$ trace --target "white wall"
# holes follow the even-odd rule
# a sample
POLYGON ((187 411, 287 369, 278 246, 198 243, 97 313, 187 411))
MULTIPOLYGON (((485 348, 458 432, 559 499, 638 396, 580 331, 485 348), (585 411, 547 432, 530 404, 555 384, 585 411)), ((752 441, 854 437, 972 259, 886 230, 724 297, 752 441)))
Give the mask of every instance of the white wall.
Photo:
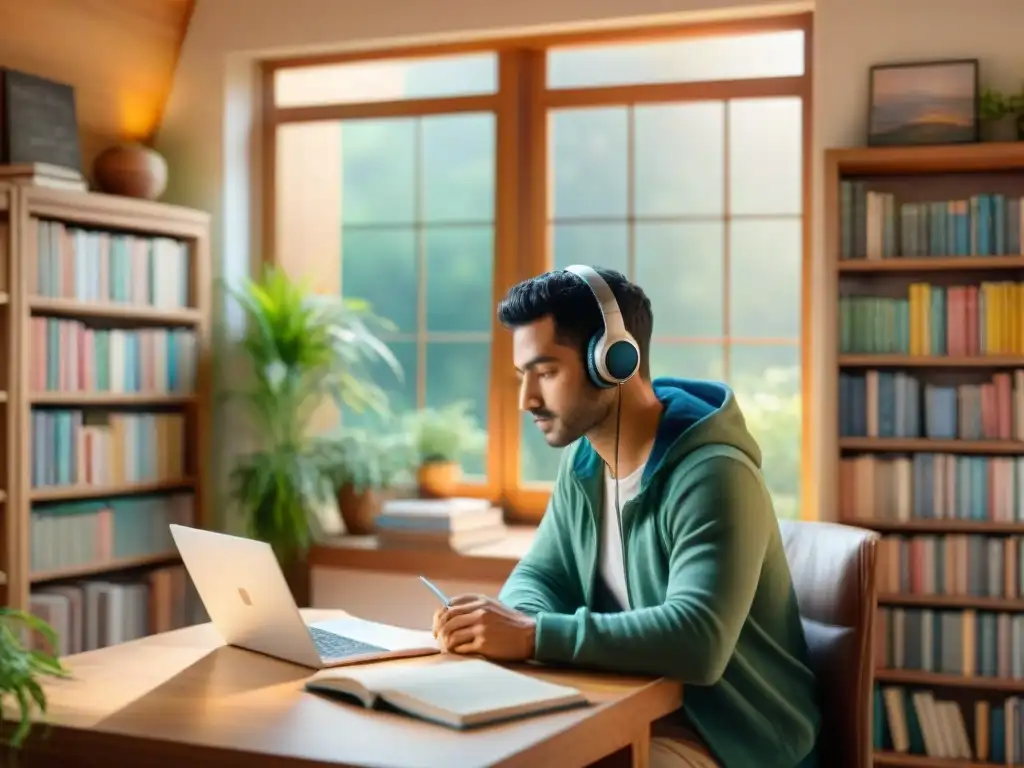
MULTIPOLYGON (((760 10, 742 6, 743 0, 522 0, 513 4, 487 0, 379 0, 373 3, 337 0, 198 0, 156 146, 167 155, 172 173, 168 200, 202 208, 214 214, 214 274, 232 280, 247 272, 258 243, 254 240, 250 201, 258 198, 258 136, 252 124, 253 60, 258 54, 374 47, 402 42, 504 34, 538 27, 652 21, 650 17, 695 18, 798 10, 809 5, 777 1, 762 3, 760 10)), ((1024 48, 1018 40, 1024 25, 1024 1, 1007 0, 818 0, 815 5, 814 51, 815 239, 815 294, 829 291, 822 268, 821 158, 824 147, 862 145, 867 111, 867 70, 871 64, 890 61, 952 57, 976 57, 981 60, 983 81, 998 87, 1019 87, 1024 77, 1024 48)), ((816 368, 811 375, 817 380, 827 359, 821 352, 836 336, 817 311, 811 326, 822 331, 814 341, 816 368)), ((836 422, 833 414, 819 415, 814 404, 815 452, 836 422)), ((834 477, 822 477, 819 482, 820 514, 829 518, 834 477)), ((220 461, 234 446, 226 445, 217 452, 220 461)), ((232 434, 221 421, 217 434, 232 434)))

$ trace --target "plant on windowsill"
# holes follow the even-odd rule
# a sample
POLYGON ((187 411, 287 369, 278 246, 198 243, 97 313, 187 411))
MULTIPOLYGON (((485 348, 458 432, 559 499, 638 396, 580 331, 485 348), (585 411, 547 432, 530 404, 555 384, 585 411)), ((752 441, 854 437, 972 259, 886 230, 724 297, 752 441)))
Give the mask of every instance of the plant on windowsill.
POLYGON ((404 419, 405 428, 411 436, 416 454, 417 464, 416 480, 420 497, 430 498, 447 498, 453 496, 461 478, 461 459, 481 453, 486 442, 486 435, 479 427, 477 421, 469 411, 470 402, 460 401, 439 409, 423 409, 407 414, 404 419))
POLYGON ((339 461, 334 470, 334 483, 337 490, 338 504, 347 532, 356 535, 373 534, 375 519, 384 501, 394 495, 398 487, 411 484, 413 470, 416 464, 411 436, 407 433, 384 429, 380 430, 354 429, 346 428, 339 439, 340 454, 339 461))
POLYGON ((237 459, 230 473, 231 495, 245 516, 247 535, 270 543, 287 574, 292 569, 296 579, 312 537, 311 526, 317 526, 317 514, 337 503, 333 474, 344 458, 345 450, 338 433, 314 434, 314 419, 326 405, 338 409, 387 411, 387 397, 368 374, 368 365, 384 362, 399 377, 402 369, 378 334, 392 329, 392 324, 373 314, 366 302, 315 295, 305 284, 293 283, 281 269, 270 267, 255 281, 246 281, 240 289, 231 291, 245 313, 247 324, 241 347, 251 368, 251 382, 231 394, 241 401, 257 447, 237 459))
POLYGON ((67 676, 68 672, 57 656, 42 650, 34 650, 24 646, 19 636, 23 630, 38 633, 49 648, 57 648, 59 644, 56 632, 48 623, 29 613, 8 607, 0 607, 0 708, 10 700, 18 706, 19 720, 11 737, 3 739, 5 744, 16 749, 20 747, 29 734, 33 724, 33 708, 41 715, 46 715, 48 702, 39 679, 44 676, 59 677, 67 676))

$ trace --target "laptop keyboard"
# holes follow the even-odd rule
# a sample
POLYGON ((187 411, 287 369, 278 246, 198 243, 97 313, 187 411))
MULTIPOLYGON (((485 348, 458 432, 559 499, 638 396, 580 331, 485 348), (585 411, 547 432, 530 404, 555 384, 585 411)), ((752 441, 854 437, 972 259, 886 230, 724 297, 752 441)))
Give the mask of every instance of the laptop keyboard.
POLYGON ((342 636, 338 634, 314 627, 309 627, 310 634, 321 657, 325 659, 336 659, 363 654, 386 651, 386 649, 342 636))

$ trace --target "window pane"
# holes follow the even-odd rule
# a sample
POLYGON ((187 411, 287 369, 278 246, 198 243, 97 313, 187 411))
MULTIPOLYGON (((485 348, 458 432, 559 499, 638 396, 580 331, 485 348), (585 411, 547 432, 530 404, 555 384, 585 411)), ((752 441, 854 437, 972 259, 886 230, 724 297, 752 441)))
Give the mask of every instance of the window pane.
POLYGON ((489 53, 417 59, 390 59, 319 65, 277 70, 274 76, 274 100, 277 107, 292 107, 344 103, 375 102, 422 98, 452 97, 493 93, 497 90, 497 54, 489 53))
POLYGON ((724 378, 724 366, 725 346, 721 343, 700 344, 654 341, 651 347, 651 370, 652 378, 666 377, 715 380, 721 382, 724 378))
POLYGON ((403 118, 398 119, 345 121, 342 125, 340 140, 342 144, 342 220, 347 224, 365 224, 412 223, 415 219, 415 160, 416 120, 403 118))
POLYGON ((550 119, 550 167, 553 180, 553 203, 550 214, 555 218, 588 217, 627 218, 628 110, 624 107, 565 110, 553 112, 550 119))
POLYGON ((375 313, 392 321, 401 333, 415 333, 417 326, 417 309, 418 305, 416 243, 415 230, 411 228, 381 229, 358 229, 344 228, 342 236, 342 295, 369 301, 375 313))
POLYGON ((635 162, 635 214, 640 216, 721 215, 724 210, 725 126, 723 102, 696 102, 687 104, 674 104, 636 107, 634 112, 635 162))
MULTIPOLYGON (((427 407, 437 408, 462 400, 470 401, 473 405, 470 411, 475 415, 482 429, 488 429, 489 391, 491 348, 489 342, 428 342, 426 356, 426 382, 425 401, 427 407)), ((486 475, 486 449, 483 453, 464 459, 462 465, 465 472, 472 475, 486 475)))
MULTIPOLYGON (((399 414, 416 408, 417 398, 417 347, 415 341, 400 341, 386 340, 387 345, 397 360, 402 370, 402 374, 399 378, 384 362, 377 361, 366 371, 366 375, 387 393, 389 407, 392 413, 399 414)), ((359 413, 346 409, 342 416, 343 423, 350 426, 363 427, 372 427, 381 425, 381 420, 377 413, 370 411, 359 413)))
POLYGON ((617 223, 592 222, 588 223, 556 224, 552 226, 553 269, 563 269, 570 265, 580 263, 614 269, 628 275, 629 228, 627 222, 617 223))
POLYGON ((636 282, 644 288, 652 303, 654 319, 654 335, 662 337, 721 337, 724 331, 723 312, 723 223, 719 221, 660 224, 638 223, 635 230, 636 250, 636 282))
POLYGON ((294 279, 307 281, 315 292, 328 295, 338 295, 342 230, 342 129, 337 121, 283 124, 276 128, 277 139, 274 188, 275 241, 273 245, 276 260, 294 279))
POLYGON ((424 228, 424 245, 426 257, 425 276, 427 291, 426 324, 428 332, 475 332, 490 333, 494 314, 492 281, 494 259, 493 234, 491 226, 451 226, 424 228))
POLYGON ((694 37, 654 42, 631 43, 556 49, 549 52, 547 58, 547 83, 550 88, 573 88, 624 85, 640 83, 691 82, 721 80, 797 76, 804 74, 804 34, 802 30, 715 37, 694 37))
POLYGON ((428 222, 492 222, 494 214, 495 175, 495 119, 493 114, 461 114, 426 117, 422 119, 423 185, 423 219, 428 222))
POLYGON ((522 413, 520 430, 521 462, 520 474, 522 483, 549 483, 555 480, 561 455, 563 449, 548 446, 541 431, 533 421, 533 417, 528 413, 522 413))
POLYGON ((801 326, 802 218, 732 220, 730 228, 730 336, 746 338, 776 338, 799 339, 801 326))
POLYGON ((730 356, 732 385, 750 431, 760 445, 763 471, 772 494, 776 512, 782 519, 799 517, 801 434, 801 386, 799 346, 747 346, 733 345, 730 356))
POLYGON ((799 214, 802 210, 802 100, 795 97, 735 100, 729 102, 730 206, 732 214, 799 214))

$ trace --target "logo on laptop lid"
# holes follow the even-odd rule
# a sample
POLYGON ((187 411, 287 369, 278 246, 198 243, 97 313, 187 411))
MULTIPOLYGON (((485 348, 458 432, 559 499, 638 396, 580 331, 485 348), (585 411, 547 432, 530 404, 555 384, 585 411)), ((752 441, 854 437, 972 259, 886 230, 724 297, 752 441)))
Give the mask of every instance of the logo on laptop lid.
POLYGON ((250 596, 248 592, 245 588, 239 587, 238 590, 239 595, 243 603, 247 606, 252 606, 252 602, 250 596))

